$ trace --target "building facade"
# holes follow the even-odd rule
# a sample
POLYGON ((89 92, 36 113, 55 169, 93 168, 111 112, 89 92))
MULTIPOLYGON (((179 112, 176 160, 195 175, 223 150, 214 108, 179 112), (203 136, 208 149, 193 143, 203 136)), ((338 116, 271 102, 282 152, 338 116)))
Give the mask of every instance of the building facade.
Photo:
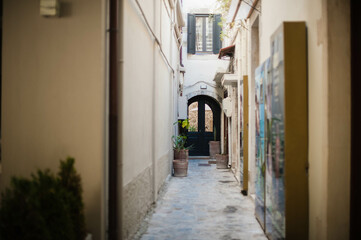
POLYGON ((223 90, 218 88, 218 83, 214 81, 215 76, 217 71, 225 72, 228 66, 228 62, 218 60, 218 54, 219 50, 222 46, 221 31, 221 15, 216 5, 216 1, 188 1, 183 1, 184 7, 184 17, 187 21, 186 26, 183 30, 183 49, 182 53, 185 70, 182 92, 179 97, 178 116, 179 119, 189 119, 191 126, 188 141, 193 147, 190 151, 190 155, 197 156, 209 156, 209 147, 208 142, 215 140, 219 141, 221 136, 222 120, 222 115, 220 112, 220 108, 223 97, 223 90))
MULTIPOLYGON (((241 104, 243 95, 241 87, 244 81, 248 82, 249 133, 248 144, 248 192, 254 199, 256 194, 257 174, 256 162, 257 150, 257 102, 256 98, 257 92, 256 80, 257 68, 268 61, 273 53, 272 37, 278 28, 285 22, 304 22, 307 30, 307 95, 308 111, 307 124, 308 144, 307 163, 302 170, 307 173, 308 186, 308 239, 348 239, 350 231, 350 184, 351 142, 350 138, 351 130, 351 95, 350 24, 350 1, 252 1, 254 2, 233 0, 227 18, 230 36, 226 42, 225 47, 234 45, 234 72, 237 76, 237 99, 233 98, 238 104, 238 133, 242 133, 242 119, 241 104)), ((235 170, 241 163, 242 159, 237 156, 235 170)), ((239 143, 233 152, 242 151, 239 143)), ((235 174, 239 174, 236 169, 235 174)))
POLYGON ((121 239, 131 239, 154 201, 165 180, 171 173, 171 161, 173 157, 171 137, 174 133, 173 123, 177 120, 177 95, 181 78, 180 67, 181 29, 184 25, 180 1, 101 0, 81 1, 54 1, 61 5, 54 16, 43 16, 43 1, 3 0, 2 36, 1 163, 0 185, 2 191, 9 185, 11 176, 29 176, 38 169, 48 168, 56 172, 60 160, 72 155, 76 160, 76 167, 82 178, 87 231, 92 234, 93 239, 107 239, 110 231, 121 239), (113 143, 109 135, 117 137, 115 170, 117 177, 109 181, 109 174, 115 169, 109 165, 109 149, 113 143), (116 105, 115 132, 110 132, 109 123, 112 101, 108 98, 114 91, 119 93, 115 98, 116 105), (116 208, 109 208, 110 199, 110 184, 115 187, 116 208), (117 71, 114 87, 110 87, 110 67, 113 63, 117 71), (111 28, 111 15, 115 12, 115 29, 111 28), (114 51, 118 54, 114 62, 108 58, 114 51), (116 42, 111 40, 111 33, 119 34, 116 42), (109 219, 109 215, 116 216, 117 220, 109 219), (112 43, 117 47, 111 48, 112 43))

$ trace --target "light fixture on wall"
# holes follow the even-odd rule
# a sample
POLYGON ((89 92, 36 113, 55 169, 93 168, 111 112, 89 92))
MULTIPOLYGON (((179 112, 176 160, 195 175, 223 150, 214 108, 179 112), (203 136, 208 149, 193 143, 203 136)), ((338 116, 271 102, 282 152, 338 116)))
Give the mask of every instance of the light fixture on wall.
POLYGON ((183 94, 184 77, 185 71, 186 73, 185 67, 179 66, 180 75, 179 88, 179 93, 181 97, 183 94))
POLYGON ((40 15, 46 17, 59 17, 60 7, 59 0, 40 0, 40 15))

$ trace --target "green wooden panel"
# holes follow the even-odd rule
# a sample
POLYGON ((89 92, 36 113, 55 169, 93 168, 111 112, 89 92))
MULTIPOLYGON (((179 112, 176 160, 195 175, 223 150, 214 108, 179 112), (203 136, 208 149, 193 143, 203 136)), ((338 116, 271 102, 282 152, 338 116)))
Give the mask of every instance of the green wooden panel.
POLYGON ((188 30, 187 41, 187 52, 191 54, 195 54, 195 50, 196 50, 195 46, 196 32, 196 26, 195 15, 193 14, 188 14, 188 21, 187 26, 188 30))
POLYGON ((218 54, 220 49, 221 49, 222 45, 220 37, 221 31, 221 26, 219 26, 219 24, 221 21, 221 16, 220 14, 216 14, 214 17, 213 32, 213 52, 214 54, 218 54))

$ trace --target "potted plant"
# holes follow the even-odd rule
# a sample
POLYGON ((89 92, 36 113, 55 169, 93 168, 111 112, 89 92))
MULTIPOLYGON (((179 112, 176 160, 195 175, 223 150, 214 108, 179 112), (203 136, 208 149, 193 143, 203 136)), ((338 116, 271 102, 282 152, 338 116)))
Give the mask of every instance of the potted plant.
POLYGON ((172 138, 173 142, 174 158, 175 159, 187 159, 188 161, 188 156, 189 148, 187 147, 185 147, 185 145, 187 137, 184 135, 179 135, 177 136, 173 136, 172 138))
MULTIPOLYGON (((187 138, 186 133, 183 132, 177 136, 172 136, 173 143, 174 157, 173 163, 174 175, 180 177, 187 176, 188 164, 188 155, 190 146, 189 148, 185 146, 187 138)), ((184 120, 180 120, 175 123, 175 124, 180 123, 182 128, 185 130, 188 130, 189 126, 188 118, 184 120)))
POLYGON ((216 136, 217 131, 216 133, 216 129, 214 126, 214 139, 213 141, 209 141, 209 150, 210 158, 214 158, 213 159, 217 156, 215 155, 220 153, 220 141, 217 141, 216 138, 217 134, 216 136))

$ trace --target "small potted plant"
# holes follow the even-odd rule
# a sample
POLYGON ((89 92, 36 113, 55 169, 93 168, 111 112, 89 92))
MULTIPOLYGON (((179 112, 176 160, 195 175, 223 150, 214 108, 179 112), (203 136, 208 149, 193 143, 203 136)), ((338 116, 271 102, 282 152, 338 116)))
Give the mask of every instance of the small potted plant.
POLYGON ((214 159, 215 157, 216 159, 216 154, 219 154, 220 152, 220 141, 217 141, 216 138, 217 134, 216 136, 217 131, 216 133, 216 129, 214 126, 214 139, 213 141, 209 141, 209 150, 210 158, 214 159))
POLYGON ((188 161, 188 153, 189 149, 186 147, 185 146, 186 141, 187 137, 184 135, 179 135, 177 136, 173 136, 172 138, 173 142, 174 158, 175 159, 187 159, 188 161))
MULTIPOLYGON (((187 138, 186 133, 182 133, 177 136, 172 136, 173 143, 174 157, 173 163, 174 175, 180 177, 187 176, 188 164, 188 159, 189 149, 190 147, 185 146, 187 138)), ((180 123, 183 129, 186 130, 189 128, 189 124, 188 119, 186 119, 182 121, 180 120, 178 121, 174 124, 180 123)))

